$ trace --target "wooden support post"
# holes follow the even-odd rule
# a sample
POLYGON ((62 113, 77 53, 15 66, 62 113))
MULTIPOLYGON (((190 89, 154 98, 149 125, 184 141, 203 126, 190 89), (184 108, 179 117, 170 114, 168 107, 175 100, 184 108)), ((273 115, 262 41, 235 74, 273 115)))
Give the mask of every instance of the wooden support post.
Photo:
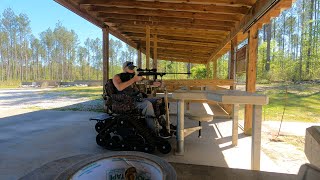
MULTIPOLYGON (((249 92, 255 92, 256 90, 256 73, 257 65, 258 35, 258 29, 256 25, 255 25, 253 26, 252 26, 248 33, 248 49, 247 54, 248 52, 247 59, 246 82, 246 91, 249 92)), ((245 105, 245 110, 244 133, 248 135, 251 135, 252 131, 252 120, 253 106, 251 105, 245 105)))
POLYGON ((154 36, 153 41, 154 39, 153 44, 153 54, 154 52, 153 57, 153 68, 156 69, 157 69, 157 35, 155 32, 154 36))
POLYGON ((149 69, 150 63, 150 26, 147 25, 146 28, 146 68, 149 69))
MULTIPOLYGON (((231 79, 235 80, 236 74, 235 72, 236 58, 237 42, 237 38, 234 38, 231 42, 230 60, 229 73, 229 79, 231 79)), ((231 90, 235 90, 236 88, 235 83, 232 87, 231 85, 230 88, 231 90)))
POLYGON ((261 147, 261 137, 262 119, 262 106, 260 105, 253 105, 253 115, 252 113, 253 119, 252 139, 251 156, 251 169, 254 170, 260 170, 260 165, 261 147))
MULTIPOLYGON (((109 28, 107 25, 106 27, 102 29, 103 33, 103 49, 102 47, 103 51, 103 85, 105 85, 107 82, 109 78, 109 28)), ((104 86, 102 87, 105 88, 104 86)))
POLYGON ((213 79, 217 79, 217 59, 213 61, 213 79))
POLYGON ((233 120, 232 125, 232 144, 233 146, 237 146, 238 144, 238 118, 239 104, 234 104, 233 107, 232 116, 233 120))
POLYGON ((137 66, 138 68, 142 68, 142 57, 141 44, 140 44, 138 48, 138 62, 137 66))
POLYGON ((210 69, 209 64, 209 60, 206 65, 206 69, 207 73, 206 74, 206 78, 209 79, 209 73, 210 69))
MULTIPOLYGON (((103 37, 103 48, 102 46, 103 54, 103 93, 106 92, 105 88, 105 84, 106 84, 109 78, 109 27, 107 26, 102 29, 103 37)), ((103 104, 104 110, 106 110, 107 112, 108 109, 106 105, 106 103, 103 104)))

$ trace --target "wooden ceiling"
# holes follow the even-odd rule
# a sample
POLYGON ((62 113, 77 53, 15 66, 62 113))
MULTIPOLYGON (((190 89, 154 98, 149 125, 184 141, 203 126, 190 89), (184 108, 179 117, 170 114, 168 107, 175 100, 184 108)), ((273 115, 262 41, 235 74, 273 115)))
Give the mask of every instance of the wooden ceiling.
MULTIPOLYGON (((268 8, 264 5, 274 0, 173 0, 54 0, 57 2, 86 19, 98 26, 102 28, 108 26, 112 34, 135 48, 141 47, 145 52, 146 46, 146 26, 149 25, 151 29, 151 52, 153 49, 153 35, 157 33, 157 39, 158 59, 198 63, 206 63, 219 57, 230 50, 230 40, 236 36, 240 41, 247 37, 240 31, 259 13, 268 8)), ((283 9, 291 6, 293 0, 281 0, 269 10, 272 14, 263 21, 268 22, 274 15, 278 14, 274 12, 278 6, 279 12, 283 9), (288 4, 286 7, 282 4, 288 4)))

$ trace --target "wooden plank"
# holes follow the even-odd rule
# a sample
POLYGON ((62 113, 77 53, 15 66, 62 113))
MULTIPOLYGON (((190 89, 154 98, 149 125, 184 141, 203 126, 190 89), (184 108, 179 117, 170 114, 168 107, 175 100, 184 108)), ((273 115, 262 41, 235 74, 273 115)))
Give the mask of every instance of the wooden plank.
MULTIPOLYGON (((235 64, 236 64, 235 60, 236 56, 237 44, 237 38, 233 38, 235 39, 231 40, 231 50, 230 54, 231 58, 230 64, 229 79, 235 79, 236 74, 235 73, 235 64)), ((230 90, 231 89, 233 90, 237 88, 234 86, 230 86, 230 90)))
POLYGON ((217 70, 218 72, 217 64, 217 60, 213 61, 213 79, 217 79, 217 70))
MULTIPOLYGON (((190 62, 190 58, 186 57, 181 58, 177 58, 163 55, 158 55, 158 59, 161 60, 173 61, 178 62, 186 62, 186 63, 190 62)), ((207 59, 196 59, 198 60, 193 60, 193 62, 191 63, 198 64, 203 64, 207 63, 207 59)))
MULTIPOLYGON (((166 35, 159 35, 158 33, 157 37, 160 39, 176 40, 179 41, 185 41, 185 40, 197 42, 214 43, 220 43, 222 39, 221 40, 221 36, 219 37, 213 37, 215 38, 207 37, 199 37, 183 36, 184 37, 179 36, 175 36, 170 34, 166 35)), ((140 39, 145 37, 145 33, 124 33, 126 32, 122 33, 125 34, 133 38, 134 39, 140 39)))
POLYGON ((218 31, 227 32, 231 30, 231 27, 228 27, 218 26, 214 24, 205 24, 207 25, 199 24, 188 24, 176 22, 156 22, 150 21, 130 20, 117 19, 109 18, 104 18, 104 22, 107 23, 112 23, 113 26, 116 27, 123 25, 123 24, 127 25, 136 26, 142 26, 147 25, 160 27, 165 28, 169 27, 173 28, 177 27, 182 28, 196 29, 201 30, 213 30, 218 31))
POLYGON ((209 65, 210 65, 208 61, 206 64, 206 69, 207 73, 206 74, 206 78, 209 79, 209 69, 210 71, 209 65))
MULTIPOLYGON (((102 29, 103 37, 103 48, 102 46, 103 52, 103 84, 104 86, 107 82, 109 78, 109 27, 106 27, 102 29)), ((105 86, 102 87, 105 88, 105 86)))
MULTIPOLYGON (((256 90, 256 75, 257 63, 258 43, 258 31, 257 26, 253 26, 250 30, 248 34, 249 39, 248 40, 248 53, 247 57, 248 57, 247 62, 246 83, 246 91, 249 92, 255 92, 256 90)), ((250 135, 252 131, 252 105, 246 105, 245 108, 245 114, 244 129, 244 133, 250 135)))
POLYGON ((147 25, 146 28, 146 68, 149 69, 150 63, 150 26, 147 25))
POLYGON ((232 118, 233 119, 232 126, 232 144, 233 146, 237 146, 238 144, 238 118, 239 104, 235 104, 233 105, 232 118))
POLYGON ((143 1, 121 0, 122 1, 116 0, 107 0, 109 1, 101 0, 82 0, 78 2, 80 3, 79 4, 91 5, 99 7, 99 6, 108 7, 126 7, 144 9, 157 9, 175 11, 201 12, 209 13, 211 12, 215 13, 230 14, 236 14, 243 15, 247 13, 249 9, 248 7, 244 6, 234 7, 221 5, 205 4, 207 5, 201 4, 194 4, 176 3, 172 3, 155 1, 151 2, 143 1))
POLYGON ((210 13, 198 13, 179 11, 173 11, 159 10, 161 9, 155 10, 144 9, 132 8, 127 8, 107 7, 89 7, 88 10, 89 11, 97 13, 97 17, 105 17, 104 13, 121 14, 127 14, 153 16, 169 17, 182 18, 192 18, 197 19, 212 20, 225 21, 229 21, 236 22, 241 20, 243 16, 239 15, 228 14, 210 13))
POLYGON ((262 119, 262 106, 260 105, 254 105, 253 117, 254 117, 253 125, 253 129, 251 149, 251 169, 259 171, 260 169, 260 165, 261 147, 261 137, 262 119))
POLYGON ((153 40, 153 54, 154 52, 153 61, 153 68, 156 69, 157 69, 157 59, 158 61, 157 56, 158 55, 157 48, 157 35, 155 32, 153 40))
POLYGON ((246 91, 230 90, 212 90, 208 91, 194 90, 177 90, 173 92, 172 97, 174 99, 195 100, 204 100, 213 101, 226 104, 248 104, 263 105, 268 104, 268 98, 266 95, 262 95, 254 93, 244 92, 246 91))
POLYGON ((235 26, 235 22, 227 21, 223 21, 209 20, 201 19, 181 18, 166 17, 156 16, 134 15, 122 14, 120 14, 104 13, 105 16, 100 18, 102 21, 106 21, 109 19, 107 18, 116 19, 128 20, 137 21, 150 21, 155 23, 162 22, 167 22, 183 24, 190 25, 208 25, 213 24, 216 26, 229 27, 233 27, 235 26))
MULTIPOLYGON (((205 53, 209 53, 214 49, 212 48, 208 48, 196 46, 183 46, 185 45, 166 46, 166 44, 171 44, 169 43, 158 43, 158 48, 160 52, 163 51, 171 51, 175 50, 180 51, 199 52, 205 53)), ((153 46, 150 47, 153 48, 153 46)))
MULTIPOLYGON (((159 39, 158 37, 158 42, 161 43, 170 43, 178 45, 189 45, 200 46, 212 48, 212 47, 216 47, 216 43, 200 42, 196 42, 184 40, 185 41, 179 40, 181 41, 175 40, 163 39, 159 39)), ((139 39, 141 38, 134 39, 137 41, 141 41, 143 42, 147 40, 145 38, 139 39)))
POLYGON ((140 43, 138 50, 138 65, 137 66, 138 68, 142 68, 142 56, 141 45, 140 43))
MULTIPOLYGON (((205 5, 212 4, 221 4, 231 6, 248 6, 248 7, 252 6, 255 2, 257 0, 158 0, 156 1, 163 2, 179 3, 192 4, 207 4, 205 5)), ((153 0, 142 0, 145 1, 155 1, 153 0)))
POLYGON ((204 86, 221 85, 219 86, 227 85, 231 85, 235 82, 233 80, 221 79, 213 79, 215 80, 210 79, 194 80, 180 79, 182 80, 163 80, 164 83, 169 86, 175 85, 178 86, 204 86))
MULTIPOLYGON (((167 27, 169 28, 157 27, 151 27, 151 30, 157 30, 158 34, 169 35, 167 34, 180 35, 187 35, 192 36, 196 35, 207 36, 216 36, 214 37, 221 36, 227 36, 228 34, 228 32, 217 31, 213 30, 201 30, 184 28, 174 27, 175 28, 167 27)), ((139 26, 121 25, 122 26, 118 26, 118 28, 120 31, 127 32, 138 32, 145 33, 145 29, 143 27, 139 26)))

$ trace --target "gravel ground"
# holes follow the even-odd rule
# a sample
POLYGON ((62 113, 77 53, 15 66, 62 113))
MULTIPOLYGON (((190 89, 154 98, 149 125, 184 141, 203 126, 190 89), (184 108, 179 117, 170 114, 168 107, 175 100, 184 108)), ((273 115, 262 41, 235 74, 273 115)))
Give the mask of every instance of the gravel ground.
POLYGON ((72 110, 88 111, 92 110, 97 111, 101 111, 103 100, 90 100, 89 98, 81 97, 71 97, 67 95, 62 92, 56 92, 51 89, 6 89, 4 90, 0 90, 0 109, 33 109, 37 110, 44 109, 72 110))
MULTIPOLYGON (((10 116, 10 112, 15 113, 23 108, 24 111, 28 110, 53 109, 59 110, 96 111, 102 111, 102 100, 90 100, 89 98, 79 97, 71 97, 61 92, 56 92, 51 89, 0 89, 0 118, 6 116, 10 116)), ((262 131, 262 151, 266 153, 282 170, 278 172, 296 174, 298 171, 300 166, 308 161, 303 151, 304 147, 304 139, 305 129, 313 125, 318 125, 320 124, 304 123, 285 123, 282 125, 283 129, 281 132, 279 137, 275 138, 279 127, 279 121, 274 122, 268 121, 263 123, 262 131)))

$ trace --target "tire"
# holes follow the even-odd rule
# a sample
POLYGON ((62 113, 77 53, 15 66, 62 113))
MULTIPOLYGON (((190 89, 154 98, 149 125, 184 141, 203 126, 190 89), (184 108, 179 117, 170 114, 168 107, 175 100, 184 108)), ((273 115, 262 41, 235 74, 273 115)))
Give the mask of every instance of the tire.
POLYGON ((163 154, 167 154, 171 151, 172 147, 171 149, 171 144, 167 141, 162 141, 158 143, 157 146, 157 150, 163 154))

